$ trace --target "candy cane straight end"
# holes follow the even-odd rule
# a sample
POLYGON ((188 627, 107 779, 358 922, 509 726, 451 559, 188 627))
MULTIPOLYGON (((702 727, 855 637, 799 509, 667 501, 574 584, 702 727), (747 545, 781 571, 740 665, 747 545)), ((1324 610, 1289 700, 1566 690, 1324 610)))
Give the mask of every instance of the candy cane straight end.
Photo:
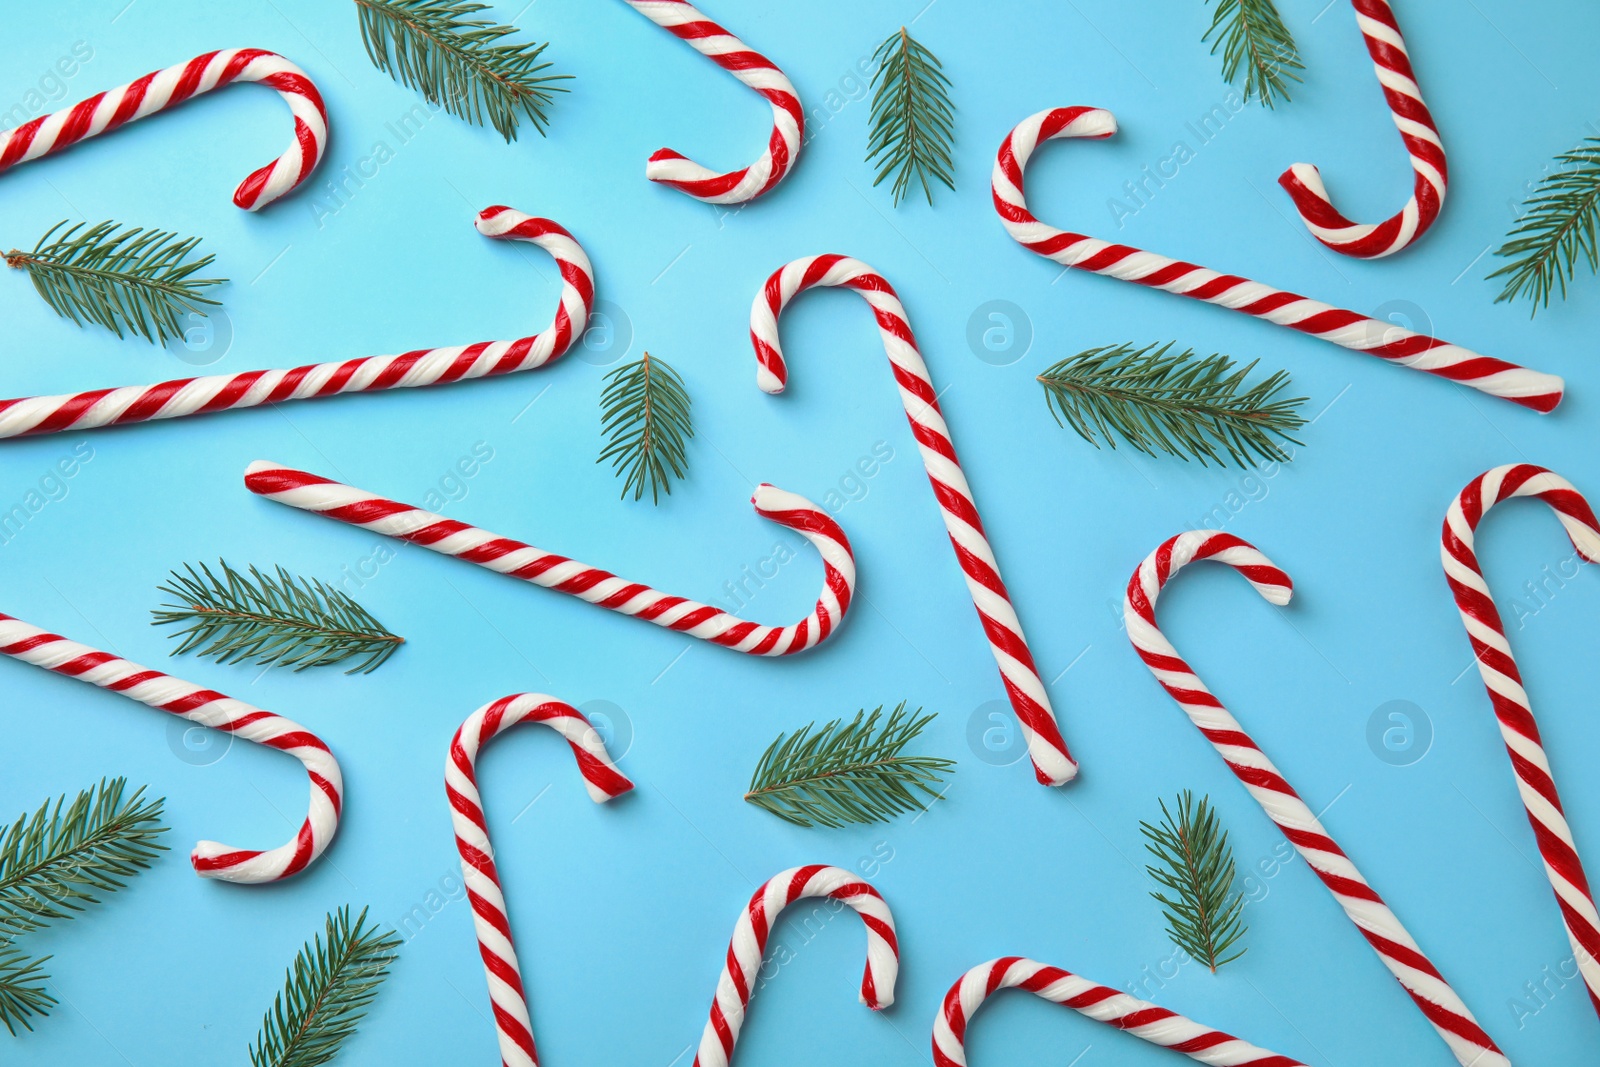
POLYGON ((1080 772, 1079 764, 1069 756, 1063 755, 1063 759, 1056 763, 1046 766, 1044 762, 1035 762, 1036 778, 1040 784, 1051 787, 1063 786, 1075 780, 1080 772))
POLYGON ((706 1027, 694 1062, 696 1067, 728 1067, 754 993, 760 982, 766 944, 782 910, 804 898, 827 898, 851 907, 860 915, 867 932, 867 961, 858 999, 877 1012, 893 1004, 899 966, 898 943, 894 920, 886 902, 870 884, 838 867, 811 865, 780 872, 754 893, 735 926, 706 1027))

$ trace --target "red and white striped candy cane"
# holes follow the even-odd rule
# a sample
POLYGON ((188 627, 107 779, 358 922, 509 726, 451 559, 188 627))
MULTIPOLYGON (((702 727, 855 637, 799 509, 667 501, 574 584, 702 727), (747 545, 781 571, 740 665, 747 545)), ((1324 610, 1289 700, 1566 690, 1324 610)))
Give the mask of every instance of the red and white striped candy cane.
POLYGON ((251 174, 238 186, 233 198, 236 206, 252 212, 282 197, 304 181, 321 160, 328 142, 328 121, 323 101, 314 83, 300 68, 281 56, 256 48, 218 50, 146 75, 126 85, 94 95, 66 109, 34 119, 14 129, 0 131, 0 171, 52 153, 235 82, 257 82, 277 90, 295 118, 294 141, 281 157, 251 174))
POLYGON ((1470 482, 1450 505, 1443 525, 1441 553, 1446 576, 1471 643, 1478 668, 1495 711, 1525 808, 1560 908, 1579 969, 1595 1007, 1600 1013, 1600 917, 1557 791, 1549 760, 1500 616, 1482 572, 1475 549, 1475 530, 1486 513, 1497 503, 1515 497, 1536 497, 1551 507, 1583 560, 1600 561, 1600 526, 1589 504, 1567 480, 1539 466, 1515 464, 1496 467, 1470 482))
POLYGON ((1093 983, 1065 970, 1020 957, 1006 957, 973 967, 947 992, 940 1015, 935 1019, 932 1041, 934 1067, 966 1067, 965 1037, 972 1017, 992 994, 1017 987, 1158 1046, 1169 1048, 1214 1067, 1305 1067, 1299 1061, 1263 1050, 1229 1034, 1204 1026, 1176 1013, 1114 989, 1093 983))
POLYGON ((354 393, 445 384, 536 369, 561 356, 583 332, 594 297, 594 276, 588 257, 572 236, 554 221, 529 216, 508 207, 496 206, 479 213, 475 224, 480 233, 491 238, 526 241, 547 250, 557 262, 563 282, 561 299, 550 327, 539 334, 510 341, 494 341, 309 365, 283 370, 258 370, 62 395, 0 400, 0 438, 90 429, 354 393))
POLYGON ((859 1000, 875 1012, 893 1004, 899 965, 898 945, 894 920, 887 904, 871 885, 841 868, 813 864, 780 872, 755 892, 737 922, 694 1063, 696 1067, 728 1067, 758 981, 766 944, 782 910, 804 897, 830 899, 851 907, 861 916, 867 932, 867 959, 859 1000))
POLYGON ((1078 769, 1062 737, 1046 692, 989 544, 970 489, 958 461, 927 367, 918 349, 905 309, 889 281, 864 263, 839 255, 821 255, 795 260, 772 275, 754 301, 751 318, 751 337, 758 363, 757 382, 762 391, 775 394, 784 390, 788 374, 779 339, 778 316, 797 295, 813 287, 843 287, 857 291, 871 306, 898 386, 903 406, 941 510, 941 514, 1012 705, 1021 724, 1039 782, 1055 787, 1073 779, 1078 769))
POLYGON ((325 743, 304 727, 282 716, 53 634, 7 615, 0 614, 0 653, 68 677, 90 683, 170 714, 292 755, 304 765, 310 779, 308 814, 294 839, 271 850, 247 850, 211 841, 200 841, 191 852, 190 861, 199 876, 238 883, 257 884, 284 879, 304 869, 323 853, 335 834, 342 808, 343 788, 340 767, 325 743))
POLYGON ((1470 1067, 1510 1067, 1507 1059, 1395 916, 1267 756, 1185 662, 1155 624, 1155 605, 1163 588, 1185 565, 1210 559, 1234 567, 1270 604, 1285 605, 1292 596, 1292 580, 1253 546, 1232 535, 1213 530, 1197 530, 1173 536, 1143 561, 1130 579, 1124 605, 1124 619, 1130 641, 1150 671, 1217 750, 1232 771, 1314 871, 1463 1065, 1470 1067))
POLYGON ((577 709, 546 695, 522 693, 504 697, 478 709, 459 727, 450 746, 445 767, 445 785, 464 881, 486 974, 503 1067, 537 1067, 537 1054, 509 917, 477 783, 476 762, 482 744, 523 721, 549 726, 569 742, 590 797, 599 804, 632 790, 634 784, 617 769, 597 731, 577 709))
POLYGON ((750 201, 774 188, 794 165, 804 138, 804 111, 793 85, 779 68, 684 0, 625 0, 630 6, 707 57, 766 99, 772 107, 773 127, 765 152, 754 162, 741 170, 717 173, 668 148, 658 149, 648 160, 646 175, 649 180, 667 185, 709 204, 735 204, 750 201))
POLYGON ((666 629, 751 655, 780 656, 805 651, 831 636, 850 606, 856 578, 854 559, 845 533, 821 508, 799 496, 763 483, 751 498, 758 515, 799 533, 817 549, 824 563, 824 585, 812 613, 797 623, 778 628, 745 621, 717 607, 662 592, 613 574, 437 514, 282 465, 258 461, 249 466, 244 482, 250 491, 283 504, 418 545, 548 589, 559 591, 624 615, 640 618, 666 629))
POLYGON ((1438 129, 1423 99, 1396 19, 1388 0, 1352 0, 1358 23, 1395 124, 1406 147, 1414 174, 1414 193, 1399 213, 1379 224, 1358 224, 1345 217, 1333 206, 1315 165, 1297 162, 1281 175, 1278 183, 1288 192, 1300 217, 1315 238, 1334 251, 1357 258, 1380 258, 1404 249, 1425 233, 1437 218, 1446 195, 1448 176, 1447 162, 1438 129))
POLYGON ((1043 224, 1028 210, 1023 189, 1024 168, 1040 142, 1058 138, 1107 138, 1116 132, 1117 122, 1111 112, 1086 106, 1043 110, 1020 123, 1002 142, 992 177, 994 205, 1010 235, 1024 247, 1066 267, 1077 268, 1232 309, 1364 353, 1445 378, 1541 412, 1553 410, 1562 398, 1564 382, 1559 378, 1474 352, 1453 344, 1234 275, 1228 275, 1122 244, 1114 244, 1043 224))

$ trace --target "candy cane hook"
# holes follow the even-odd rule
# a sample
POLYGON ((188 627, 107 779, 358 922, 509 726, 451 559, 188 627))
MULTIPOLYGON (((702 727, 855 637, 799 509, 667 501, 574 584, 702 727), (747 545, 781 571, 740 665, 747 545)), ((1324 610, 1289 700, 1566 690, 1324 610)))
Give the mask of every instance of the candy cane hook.
POLYGON ((294 140, 280 158, 252 173, 239 185, 233 196, 235 205, 251 212, 271 203, 301 184, 321 160, 328 141, 328 119, 320 93, 305 72, 283 57, 257 48, 212 51, 183 63, 144 76, 126 85, 94 95, 66 109, 33 119, 20 127, 0 132, 0 171, 44 156, 235 82, 258 82, 277 90, 294 116, 294 140))
POLYGON ((804 137, 804 111, 793 85, 778 67, 684 0, 625 0, 630 6, 729 72, 768 101, 773 112, 773 127, 766 150, 750 166, 724 174, 713 171, 668 148, 659 149, 650 157, 646 170, 647 179, 675 188, 703 202, 714 204, 736 204, 750 201, 774 188, 787 174, 798 156, 804 137))
POLYGON ((1468 1067, 1510 1067, 1506 1058, 1392 912, 1271 761, 1179 655, 1155 624, 1155 605, 1164 586, 1182 568, 1195 561, 1214 560, 1235 568, 1269 603, 1287 605, 1293 592, 1290 578, 1248 542, 1220 531, 1198 530, 1172 537, 1142 562, 1129 581, 1124 606, 1124 618, 1129 639, 1147 667, 1221 755, 1229 767, 1325 885, 1462 1064, 1468 1067))
POLYGON ((177 716, 293 755, 304 765, 310 779, 308 814, 294 839, 276 848, 262 851, 242 849, 209 840, 197 843, 189 860, 199 876, 252 885, 275 881, 298 873, 323 854, 335 834, 342 808, 343 790, 340 766, 324 742, 296 722, 240 701, 53 634, 0 613, 0 653, 68 677, 92 684, 177 716))
POLYGON ((509 917, 477 782, 476 763, 482 744, 523 721, 547 725, 565 739, 573 751, 590 798, 601 804, 633 789, 633 783, 619 772, 599 735, 584 716, 571 706, 546 695, 523 693, 504 697, 478 709, 462 724, 452 740, 445 765, 445 786, 467 894, 472 906, 474 927, 485 969, 503 1067, 537 1067, 537 1055, 509 917))
POLYGON ((763 391, 774 394, 784 390, 788 374, 779 339, 778 316, 793 298, 812 287, 841 287, 856 290, 872 308, 912 431, 940 507, 941 514, 1012 706, 1020 721, 1039 782, 1055 787, 1073 779, 1078 769, 1061 735, 1046 691, 988 542, 971 491, 960 466, 927 367, 919 351, 905 309, 889 282, 866 264, 837 254, 797 259, 773 274, 753 302, 750 333, 758 362, 757 383, 763 391))
POLYGON ((830 899, 853 908, 861 916, 867 932, 867 959, 859 1000, 875 1012, 893 1004, 899 965, 898 947, 894 919, 887 904, 871 885, 838 867, 815 865, 789 869, 774 876, 753 895, 735 927, 706 1027, 694 1062, 695 1067, 728 1067, 757 984, 766 944, 782 910, 798 900, 808 898, 830 899))
POLYGON ((1471 643, 1478 668, 1495 711, 1522 798, 1583 977, 1596 1011, 1600 1013, 1600 917, 1560 800, 1541 736, 1502 622, 1481 569, 1475 549, 1475 531, 1485 514, 1497 503, 1515 497, 1536 497, 1551 507, 1584 561, 1600 561, 1600 525, 1586 500, 1567 480, 1539 466, 1516 464, 1496 467, 1470 482, 1450 505, 1443 527, 1441 553, 1446 576, 1471 643))
POLYGON ((1414 173, 1414 193, 1399 213, 1379 224, 1358 224, 1348 219, 1333 206, 1316 166, 1306 163, 1294 163, 1278 180, 1291 198, 1300 217, 1315 238, 1334 251, 1357 258, 1380 258, 1404 249, 1426 232, 1437 218, 1446 195, 1448 176, 1447 162, 1438 129, 1423 99, 1395 15, 1387 0, 1352 0, 1358 23, 1391 114, 1407 150, 1414 173))
POLYGON ((1213 1067, 1306 1067, 1298 1061, 1261 1049, 1228 1034, 1205 1026, 1176 1013, 1117 990, 1088 981, 1068 971, 1018 957, 1006 957, 973 967, 946 993, 941 1014, 935 1019, 932 1042, 934 1067, 966 1067, 965 1038, 971 1018, 992 995, 1004 989, 1019 988, 1157 1046, 1170 1048, 1213 1067))
POLYGON ((846 534, 821 508, 801 497, 763 483, 751 498, 758 515, 797 532, 818 550, 825 568, 824 585, 812 613, 798 623, 778 628, 746 621, 716 607, 663 592, 532 546, 408 505, 288 467, 257 460, 249 466, 244 482, 250 491, 283 504, 418 545, 542 587, 559 591, 624 615, 638 617, 666 629, 751 655, 778 656, 804 651, 830 637, 849 608, 856 577, 854 560, 846 534))
POLYGON ((1282 290, 1125 245, 1113 244, 1044 224, 1029 212, 1023 189, 1024 168, 1040 142, 1058 138, 1107 138, 1117 131, 1116 119, 1110 112, 1085 106, 1044 110, 1021 122, 1002 142, 992 177, 993 203, 1008 233, 1025 247, 1057 263, 1229 308, 1361 352, 1442 377, 1543 413, 1553 410, 1561 401, 1564 385, 1561 379, 1282 290))
POLYGON ((531 217, 508 207, 496 206, 481 211, 474 223, 479 232, 491 238, 529 242, 543 248, 556 260, 563 281, 561 299, 550 327, 539 334, 510 341, 495 341, 309 365, 283 370, 259 370, 62 395, 0 400, 0 438, 90 429, 354 393, 437 385, 537 369, 561 356, 583 332, 594 297, 594 272, 584 251, 564 228, 547 219, 531 217))

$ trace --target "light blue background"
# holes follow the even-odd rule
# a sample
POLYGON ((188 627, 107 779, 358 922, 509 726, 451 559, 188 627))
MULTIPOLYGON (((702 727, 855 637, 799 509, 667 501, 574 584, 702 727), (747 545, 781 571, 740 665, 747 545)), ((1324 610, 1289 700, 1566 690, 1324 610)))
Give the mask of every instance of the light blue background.
MULTIPOLYGON (((775 936, 795 957, 757 998, 740 1063, 923 1063, 940 997, 968 966, 1011 952, 1065 966, 1312 1064, 1447 1064, 1449 1054, 1301 861, 1271 866, 1280 836, 1130 652, 1112 609, 1145 553, 1215 509, 1296 577, 1296 604, 1278 612, 1220 567, 1189 574, 1163 603, 1163 626, 1306 797, 1515 1061, 1549 1067, 1593 1062, 1598 1023, 1576 982, 1534 1002, 1524 989, 1571 955, 1438 562, 1438 523, 1456 490, 1493 464, 1538 461, 1600 494, 1595 442, 1600 286, 1587 276, 1548 314, 1492 304, 1491 255, 1541 166, 1600 125, 1594 4, 1403 3, 1400 15, 1454 172, 1444 219, 1415 250, 1372 264, 1332 256, 1306 238, 1272 179, 1293 160, 1318 161, 1344 211, 1371 220, 1396 210, 1412 179, 1348 7, 1292 0, 1282 6, 1309 68, 1290 105, 1244 108, 1205 146, 1185 128, 1228 94, 1201 36, 1211 16, 1201 3, 911 1, 710 7, 795 79, 815 133, 790 180, 747 210, 728 216, 643 180, 645 157, 662 144, 719 167, 747 162, 768 131, 766 106, 702 58, 614 0, 540 0, 513 16, 575 80, 549 133, 512 144, 440 113, 404 144, 392 128, 419 100, 366 61, 350 3, 300 0, 225 4, 89 0, 10 7, 0 49, 0 109, 20 101, 79 40, 94 50, 62 97, 72 101, 211 48, 247 45, 282 51, 310 72, 328 99, 335 140, 312 185, 255 217, 228 203, 236 181, 282 149, 289 120, 273 92, 242 86, 0 178, 0 243, 27 247, 57 219, 115 219, 200 235, 217 257, 231 338, 183 355, 223 372, 518 335, 548 321, 558 282, 542 252, 487 243, 470 226, 475 210, 499 202, 560 220, 582 240, 632 340, 680 368, 696 403, 690 477, 658 508, 626 502, 597 455, 604 337, 551 369, 510 379, 3 444, 0 505, 9 509, 82 440, 95 456, 0 552, 6 612, 285 713, 321 733, 343 762, 349 811, 327 858, 285 886, 246 889, 196 879, 182 857, 202 836, 255 847, 283 841, 303 812, 305 777, 293 760, 243 744, 195 753, 159 714, 19 664, 4 664, 4 817, 116 773, 167 797, 172 853, 102 909, 26 940, 50 961, 60 1008, 31 1035, 0 1038, 0 1061, 29 1064, 241 1062, 287 963, 332 906, 366 904, 385 922, 443 903, 414 936, 342 1064, 495 1062, 493 1031, 439 778, 449 735, 476 706, 521 689, 624 708, 636 795, 605 809, 590 804, 556 739, 531 729, 497 742, 481 768, 543 1056, 551 1064, 688 1064, 737 912, 757 883, 798 862, 830 862, 868 872, 896 911, 905 953, 897 1006, 877 1018, 855 1004, 863 936, 853 917, 809 935, 790 921, 775 936), (861 597, 843 632, 819 650, 784 662, 754 661, 407 547, 356 592, 408 645, 375 676, 273 672, 167 658, 170 638, 147 623, 169 568, 218 556, 338 580, 371 557, 380 539, 260 501, 239 484, 248 461, 271 457, 419 504, 480 441, 495 452, 446 512, 683 594, 710 598, 792 538, 754 518, 745 500, 757 480, 823 499, 882 440, 895 454, 838 515, 858 551, 861 597), (1106 201, 1183 139, 1196 155, 1120 232, 1124 240, 1436 330, 1453 341, 1567 376, 1571 398, 1548 418, 1243 318, 1058 268, 1015 247, 989 207, 988 170, 1004 132, 1034 110, 1070 103, 1113 108, 1124 129, 1111 143, 1049 147, 1029 172, 1031 201, 1042 218, 1118 237, 1106 201), (746 334, 750 297, 787 259, 828 250, 854 254, 885 272, 904 297, 1082 778, 1059 792, 978 758, 966 739, 1002 694, 859 297, 811 295, 784 317, 794 385, 782 399, 757 392, 746 334), (1097 344, 1169 341, 1290 369, 1315 421, 1295 462, 1267 478, 1092 448, 1052 422, 1033 377, 1052 361, 1097 344), (757 755, 779 731, 902 699, 940 713, 919 748, 961 760, 947 800, 917 820, 834 832, 789 828, 740 800, 757 755), (1172 954, 1144 872, 1138 823, 1184 787, 1212 794, 1252 875, 1247 956, 1215 977, 1192 965, 1156 980, 1172 954), (957 87, 957 192, 894 209, 862 161, 869 108, 854 70, 889 31, 910 20, 957 87), (1393 700, 1412 701, 1431 725, 1431 751, 1407 768, 1384 762, 1368 744, 1369 719, 1393 700), (1024 309, 1032 348, 1003 368, 977 358, 966 337, 976 308, 1000 298, 1024 309), (326 191, 383 143, 391 159, 341 204, 326 191)), ((1600 865, 1600 778, 1586 771, 1598 744, 1595 577, 1585 570, 1513 633, 1581 846, 1600 865)), ((61 322, 16 274, 1 278, 3 395, 49 393, 190 374, 177 355, 61 322)), ((1157 1064, 1173 1057, 1018 994, 986 1009, 970 1043, 974 1063, 1157 1064)), ((1572 551, 1541 507, 1517 504, 1490 521, 1481 548, 1502 605, 1572 551)), ((752 599, 754 617, 781 623, 808 610, 821 570, 807 550, 752 599)))

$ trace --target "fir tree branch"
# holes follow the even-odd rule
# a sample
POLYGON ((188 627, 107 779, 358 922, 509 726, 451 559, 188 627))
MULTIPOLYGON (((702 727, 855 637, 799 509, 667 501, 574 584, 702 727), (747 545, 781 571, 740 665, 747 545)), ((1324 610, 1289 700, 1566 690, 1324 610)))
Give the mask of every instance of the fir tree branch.
POLYGON ((1600 223, 1600 138, 1590 136, 1573 149, 1556 157, 1554 171, 1546 174, 1525 203, 1515 226, 1495 255, 1512 260, 1490 273, 1487 278, 1507 278, 1496 303, 1526 296, 1532 303, 1532 313, 1548 305, 1554 291, 1564 300, 1581 258, 1592 274, 1600 269, 1600 245, 1597 241, 1597 227, 1600 223))
POLYGON ((1276 96, 1289 101, 1288 81, 1300 82, 1299 71, 1305 70, 1295 42, 1272 0, 1217 0, 1212 23, 1202 38, 1203 42, 1216 37, 1211 52, 1223 51, 1223 78, 1230 84, 1238 85, 1241 69, 1245 75, 1242 93, 1245 102, 1257 97, 1265 107, 1274 108, 1276 96))
POLYGON ((662 491, 670 495, 672 479, 686 477, 686 441, 694 436, 691 418, 691 401, 681 377, 669 365, 645 352, 639 361, 623 365, 608 373, 602 397, 602 431, 609 440, 596 463, 611 461, 617 475, 624 478, 623 499, 631 490, 635 501, 640 500, 647 488, 656 504, 662 491))
POLYGON ((817 825, 831 827, 887 821, 900 813, 925 809, 942 795, 934 788, 955 768, 954 760, 902 755, 902 751, 936 716, 908 714, 902 701, 878 730, 882 706, 868 714, 862 710, 849 724, 840 718, 814 730, 814 723, 773 742, 760 759, 745 799, 789 822, 806 827, 817 825))
POLYGON ((914 39, 903 26, 880 45, 874 56, 877 66, 871 81, 874 92, 870 118, 871 125, 867 161, 878 164, 874 187, 893 174, 893 202, 897 206, 917 181, 932 205, 931 177, 954 190, 951 151, 954 137, 953 108, 949 93, 951 85, 935 55, 914 39))
POLYGON ((1150 455, 1160 453, 1222 464, 1224 454, 1241 467, 1251 455, 1278 462, 1291 459, 1277 439, 1299 444, 1290 434, 1305 423, 1298 411, 1305 397, 1283 398, 1280 394, 1290 383, 1287 373, 1281 370, 1245 389, 1244 380, 1256 365, 1255 361, 1236 371, 1234 361, 1223 355, 1195 356, 1191 349, 1172 355, 1172 344, 1137 349, 1127 344, 1090 349, 1053 365, 1038 377, 1055 418, 1098 447, 1101 439, 1115 449, 1118 436, 1135 449, 1150 455))
POLYGON ((12 1036, 16 1036, 18 1024, 30 1032, 32 1028, 29 1018, 33 1016, 46 1016, 57 1001, 43 985, 50 977, 42 971, 42 965, 49 957, 31 958, 15 948, 9 941, 0 939, 0 1021, 12 1036))
POLYGON ((516 139, 523 116, 544 136, 555 93, 568 91, 555 83, 572 77, 564 74, 543 74, 552 64, 540 60, 547 44, 497 43, 517 29, 470 17, 489 6, 464 0, 355 0, 364 44, 374 66, 456 116, 476 125, 490 124, 509 142, 516 139))
POLYGON ((397 651, 405 639, 388 631, 369 612, 345 594, 316 579, 296 578, 280 565, 275 576, 263 575, 252 565, 247 578, 222 560, 220 577, 205 566, 185 565, 185 574, 173 570, 169 584, 159 586, 159 591, 179 601, 152 612, 153 625, 188 624, 173 636, 181 641, 173 656, 195 650, 222 663, 251 661, 264 666, 294 666, 297 672, 312 667, 337 664, 356 657, 364 657, 345 673, 371 673, 397 651))
POLYGON ((178 315, 192 313, 203 314, 202 305, 216 306, 219 302, 204 296, 204 290, 227 280, 193 276, 213 263, 213 255, 189 259, 201 241, 158 230, 126 229, 113 222, 68 225, 65 220, 52 227, 29 253, 14 249, 4 254, 7 266, 25 271, 40 295, 57 314, 77 324, 95 323, 123 338, 124 330, 165 346, 185 333, 178 315))
POLYGON ((1171 939, 1180 948, 1215 973, 1221 966, 1242 956, 1245 950, 1232 951, 1248 930, 1241 917, 1245 898, 1232 892, 1237 869, 1226 831, 1222 830, 1207 797, 1197 801, 1189 790, 1178 796, 1176 817, 1161 800, 1161 826, 1140 823, 1148 849, 1160 865, 1147 867, 1148 874, 1168 891, 1150 894, 1162 906, 1171 939))
POLYGON ((287 974, 285 985, 264 1017, 261 1030, 249 1050, 252 1067, 318 1067, 331 1061, 356 1029, 398 954, 401 939, 392 931, 366 927, 366 909, 351 923, 348 905, 327 916, 325 933, 302 947, 287 974))
POLYGON ((71 919, 87 905, 100 903, 95 893, 109 893, 125 887, 125 879, 148 867, 158 853, 167 849, 156 840, 162 832, 163 799, 144 801, 142 787, 125 798, 126 779, 102 780, 95 789, 80 792, 69 805, 65 796, 46 802, 30 817, 26 815, 0 830, 0 940, 34 930, 54 921, 71 919))

